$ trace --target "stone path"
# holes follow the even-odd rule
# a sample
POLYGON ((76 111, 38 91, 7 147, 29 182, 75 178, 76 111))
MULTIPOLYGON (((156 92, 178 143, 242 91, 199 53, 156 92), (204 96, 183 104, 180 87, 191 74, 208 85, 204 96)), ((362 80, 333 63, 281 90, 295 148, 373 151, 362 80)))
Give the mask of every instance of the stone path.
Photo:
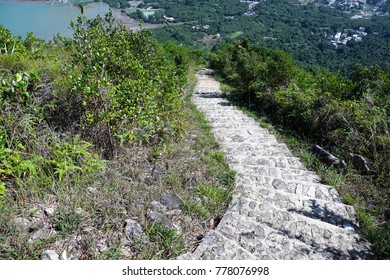
POLYGON ((223 151, 231 169, 236 171, 236 188, 230 206, 218 226, 207 234, 195 251, 178 257, 182 259, 369 259, 373 257, 369 242, 357 233, 356 215, 352 207, 342 204, 334 188, 320 183, 320 177, 315 173, 306 169, 298 158, 293 157, 286 145, 279 143, 273 135, 222 97, 219 85, 211 76, 211 70, 203 69, 197 73, 198 83, 193 96, 193 100, 199 110, 203 112, 211 124, 214 135, 223 151))

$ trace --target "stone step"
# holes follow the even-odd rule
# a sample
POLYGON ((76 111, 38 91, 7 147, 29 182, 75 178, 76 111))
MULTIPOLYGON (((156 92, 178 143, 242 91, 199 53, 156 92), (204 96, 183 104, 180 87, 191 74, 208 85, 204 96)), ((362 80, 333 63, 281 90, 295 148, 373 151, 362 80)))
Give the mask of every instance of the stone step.
MULTIPOLYGON (((255 157, 268 157, 266 156, 273 157, 285 157, 290 158, 294 156, 287 150, 283 149, 283 147, 279 147, 279 148, 275 145, 269 144, 271 145, 263 145, 267 147, 268 148, 260 149, 258 150, 254 156, 255 157), (274 148, 269 148, 270 146, 274 146, 274 148)), ((236 146, 225 144, 221 144, 220 147, 226 148, 225 154, 235 156, 233 155, 238 155, 242 154, 238 152, 233 149, 241 147, 238 145, 234 145, 236 146), (229 152, 226 150, 231 150, 229 152)))
POLYGON ((220 113, 226 112, 224 111, 227 110, 236 110, 240 112, 240 114, 243 114, 243 112, 236 106, 231 102, 227 101, 225 98, 221 98, 222 100, 218 102, 208 103, 204 102, 204 100, 201 100, 201 96, 199 95, 200 102, 203 102, 202 106, 208 106, 215 110, 209 112, 212 113, 213 113, 217 111, 220 113))
POLYGON ((265 131, 258 130, 258 131, 246 129, 239 129, 231 130, 221 129, 217 129, 213 128, 212 130, 215 135, 218 136, 233 137, 237 135, 248 139, 252 137, 261 138, 259 139, 269 138, 276 139, 273 134, 268 133, 265 131))
POLYGON ((233 199, 231 205, 243 199, 250 201, 250 205, 254 206, 254 202, 263 203, 267 203, 279 209, 298 214, 340 227, 349 228, 356 230, 358 227, 357 216, 352 206, 327 200, 324 200, 297 195, 257 185, 238 185, 235 189, 233 199))
POLYGON ((247 166, 243 165, 229 164, 229 167, 237 172, 237 174, 245 176, 263 176, 277 178, 282 180, 297 181, 307 182, 314 183, 320 183, 321 179, 315 172, 306 170, 296 169, 283 168, 262 166, 247 166))
POLYGON ((258 126, 259 125, 255 123, 251 124, 248 124, 244 127, 242 127, 242 125, 234 123, 215 123, 211 126, 216 130, 221 129, 221 130, 223 129, 227 131, 232 130, 230 131, 235 131, 240 129, 251 130, 258 130, 265 134, 269 134, 269 131, 258 126))
MULTIPOLYGON (((225 102, 226 100, 221 96, 214 96, 214 98, 208 98, 207 93, 205 94, 198 94, 192 99, 194 103, 198 106, 200 110, 204 109, 209 110, 209 108, 213 106, 217 106, 217 108, 221 108, 221 102, 225 102)), ((215 92, 216 94, 218 93, 216 92, 215 92)))
MULTIPOLYGON (((256 222, 252 219, 243 217, 235 213, 228 213, 221 221, 216 230, 229 239, 236 242, 245 250, 256 256, 257 259, 276 260, 293 260, 298 259, 302 260, 309 259, 363 259, 372 258, 366 243, 361 244, 357 243, 350 244, 344 243, 339 247, 329 244, 328 240, 322 236, 318 236, 318 243, 308 244, 290 236, 286 232, 273 229, 265 224, 256 222)), ((310 230, 317 234, 317 230, 314 226, 310 230)))
POLYGON ((224 114, 227 112, 239 112, 242 114, 238 107, 237 107, 230 102, 225 100, 226 99, 220 98, 223 100, 215 100, 214 102, 210 103, 202 102, 202 100, 200 100, 198 101, 201 109, 213 110, 211 111, 213 114, 217 112, 223 114, 224 114))
POLYGON ((271 134, 255 135, 242 135, 238 133, 233 134, 227 135, 228 134, 222 135, 216 134, 214 135, 216 140, 220 143, 241 143, 245 144, 245 143, 249 144, 259 142, 265 142, 271 144, 277 144, 278 142, 275 136, 271 134))
POLYGON ((189 253, 182 255, 177 258, 180 260, 245 260, 250 259, 254 260, 257 259, 255 255, 252 254, 243 248, 236 242, 227 238, 216 231, 212 230, 205 237, 200 244, 193 253, 189 253))
POLYGON ((233 145, 221 144, 226 154, 237 154, 246 155, 267 156, 282 156, 291 157, 293 156, 285 144, 277 143, 244 143, 240 142, 242 143, 237 143, 233 145))
POLYGON ((249 166, 265 166, 282 168, 299 169, 303 170, 307 168, 302 164, 299 158, 294 157, 276 156, 258 156, 255 154, 251 156, 235 154, 228 153, 225 157, 226 162, 233 164, 249 166))
POLYGON ((245 186, 251 189, 253 188, 250 186, 260 186, 264 188, 273 189, 300 196, 302 196, 335 202, 340 204, 340 199, 338 194, 334 187, 328 185, 322 184, 311 183, 299 181, 295 181, 283 180, 277 178, 262 176, 242 176, 236 175, 236 187, 245 186))
MULTIPOLYGON (((229 122, 210 121, 210 124, 213 129, 214 132, 218 134, 219 133, 223 133, 227 135, 231 135, 231 136, 239 134, 248 137, 254 137, 258 136, 262 137, 264 135, 270 136, 274 136, 275 135, 269 132, 269 131, 258 126, 258 127, 254 126, 254 124, 245 124, 245 123, 238 125, 241 127, 233 128, 217 127, 220 126, 228 126, 235 122, 236 123, 238 122, 233 120, 229 122)), ((213 117, 209 118, 213 120, 213 117)), ((223 120, 227 120, 227 118, 223 120)))
POLYGON ((217 113, 217 111, 221 109, 223 103, 223 99, 219 100, 216 98, 211 101, 207 100, 209 102, 205 103, 202 103, 202 101, 196 101, 198 110, 205 111, 207 111, 207 115, 212 116, 224 118, 227 118, 231 116, 236 114, 237 110, 236 108, 228 106, 224 109, 224 113, 221 112, 217 113))
POLYGON ((260 224, 266 225, 274 230, 282 232, 292 239, 297 239, 306 244, 323 250, 327 250, 336 252, 344 258, 351 252, 355 252, 359 255, 368 253, 365 252, 370 252, 370 245, 368 241, 355 232, 355 230, 349 225, 343 228, 310 218, 292 211, 287 211, 273 206, 266 202, 258 202, 245 198, 241 198, 238 202, 230 208, 229 213, 235 213, 240 216, 248 218, 260 224))
MULTIPOLYGON (((373 258, 368 243, 360 244, 354 247, 346 245, 340 248, 334 248, 325 244, 320 247, 317 244, 309 245, 295 238, 292 238, 284 232, 276 230, 264 224, 259 223, 249 218, 244 217, 235 213, 229 213, 225 215, 216 229, 208 233, 193 253, 188 253, 177 258, 183 260, 197 259, 206 260, 219 260, 223 259, 228 260, 260 259, 265 260, 320 260, 351 259, 368 259, 373 258)), ((313 229, 314 233, 317 230, 313 229)))
POLYGON ((222 93, 219 89, 215 88, 195 88, 195 93, 198 98, 205 98, 214 97, 221 98, 222 100, 223 96, 222 93))
POLYGON ((254 120, 249 117, 245 115, 233 114, 234 113, 224 116, 225 117, 219 116, 215 116, 211 113, 207 113, 206 116, 208 120, 212 123, 230 123, 235 122, 238 124, 242 124, 243 126, 247 124, 253 124, 254 120))
POLYGON ((291 238, 284 233, 273 229, 264 224, 257 223, 256 221, 241 216, 236 213, 229 213, 222 219, 216 230, 222 235, 231 240, 238 243, 238 245, 255 256, 256 259, 269 260, 292 260, 323 259, 323 260, 336 258, 329 252, 324 252, 304 243, 297 239, 291 238))
POLYGON ((201 109, 212 110, 212 112, 208 114, 222 120, 229 118, 233 116, 246 119, 250 118, 244 114, 240 111, 234 107, 226 106, 226 108, 223 107, 223 101, 222 103, 221 101, 213 104, 209 104, 201 106, 200 107, 201 109))

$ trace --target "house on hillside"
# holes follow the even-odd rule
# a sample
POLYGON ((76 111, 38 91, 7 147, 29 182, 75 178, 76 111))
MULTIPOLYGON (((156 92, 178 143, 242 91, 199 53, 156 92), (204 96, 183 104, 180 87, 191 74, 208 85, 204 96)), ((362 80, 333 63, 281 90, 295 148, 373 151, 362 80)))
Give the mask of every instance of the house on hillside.
POLYGON ((168 17, 164 15, 163 18, 168 21, 172 22, 176 20, 172 17, 168 17))

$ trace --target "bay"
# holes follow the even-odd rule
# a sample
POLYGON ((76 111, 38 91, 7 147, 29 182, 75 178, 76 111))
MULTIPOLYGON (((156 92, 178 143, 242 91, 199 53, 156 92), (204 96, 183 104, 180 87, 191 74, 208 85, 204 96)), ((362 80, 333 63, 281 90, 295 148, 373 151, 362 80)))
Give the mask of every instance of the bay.
MULTIPOLYGON (((39 1, 41 2, 27 1, 5 0, 0 0, 0 24, 11 31, 14 36, 18 36, 25 37, 27 32, 33 32, 37 37, 48 40, 52 39, 57 33, 65 37, 72 37, 73 33, 69 26, 70 21, 75 21, 80 14, 80 10, 72 3, 51 2, 39 1)), ((108 4, 101 2, 88 3, 84 8, 84 13, 89 18, 93 18, 98 15, 103 16, 109 12, 109 8, 108 4)), ((139 24, 134 20, 129 18, 118 10, 114 9, 113 12, 114 17, 122 21, 125 25, 134 30, 139 28, 139 24)))

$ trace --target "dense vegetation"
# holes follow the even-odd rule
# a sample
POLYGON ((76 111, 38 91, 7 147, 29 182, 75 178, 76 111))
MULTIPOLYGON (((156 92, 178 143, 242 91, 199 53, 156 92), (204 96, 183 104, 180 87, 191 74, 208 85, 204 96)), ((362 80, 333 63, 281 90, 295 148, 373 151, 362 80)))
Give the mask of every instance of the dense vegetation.
POLYGON ((152 39, 148 30, 135 33, 114 22, 110 14, 104 18, 88 19, 81 17, 71 25, 74 32, 74 39, 55 37, 51 43, 40 40, 30 33, 24 40, 13 37, 9 31, 0 26, 0 259, 40 259, 42 252, 48 249, 67 253, 69 257, 79 259, 113 259, 174 258, 179 254, 192 250, 198 236, 208 231, 213 225, 212 221, 222 214, 230 198, 229 189, 234 181, 234 173, 229 171, 204 119, 190 105, 185 91, 191 54, 185 48, 169 43, 161 45, 152 39), (180 236, 176 230, 166 228, 146 218, 152 202, 166 195, 180 196, 182 207, 178 225, 185 234, 180 236), (138 222, 145 230, 149 243, 145 244, 126 234, 124 223, 130 217, 138 222), (77 244, 69 250, 68 244, 77 244))
POLYGON ((325 6, 320 6, 315 3, 304 5, 297 5, 288 0, 280 0, 262 1, 252 10, 248 10, 248 4, 241 3, 237 0, 223 1, 192 1, 190 5, 185 1, 177 1, 162 0, 158 1, 165 10, 165 15, 174 17, 177 22, 184 22, 184 24, 167 26, 154 32, 159 40, 163 41, 167 39, 205 49, 211 49, 219 42, 230 42, 236 39, 248 38, 251 42, 256 44, 262 42, 266 47, 279 49, 290 52, 299 65, 308 69, 319 67, 334 71, 341 71, 343 75, 349 73, 356 63, 368 66, 379 65, 384 68, 389 67, 388 53, 390 52, 390 42, 389 38, 390 22, 389 18, 385 16, 376 16, 366 19, 351 19, 352 14, 342 10, 325 6), (331 38, 339 32, 353 33, 361 27, 364 27, 367 34, 361 41, 350 40, 345 44, 338 44, 337 48, 331 44, 331 38), (209 41, 206 35, 215 35, 220 34, 219 40, 209 41), (244 14, 251 11, 250 15, 244 14))
POLYGON ((74 31, 74 40, 62 42, 43 48, 43 43, 30 34, 23 42, 16 40, 6 29, 1 29, 1 82, 1 154, 3 159, 1 175, 5 179, 14 177, 26 180, 30 176, 45 175, 49 178, 58 175, 59 179, 68 174, 87 169, 92 160, 87 152, 90 142, 107 158, 112 158, 118 145, 136 140, 148 142, 163 138, 167 135, 176 135, 181 132, 179 117, 182 112, 182 90, 185 85, 186 69, 186 60, 172 45, 169 50, 165 50, 151 39, 148 32, 132 33, 122 26, 114 24, 113 19, 108 15, 105 20, 98 18, 89 21, 80 17, 77 22, 72 24, 74 31), (54 130, 73 135, 68 144, 62 143, 60 139, 47 141, 38 138, 47 130, 54 130), (40 154, 56 148, 65 144, 62 158, 56 158, 52 155, 40 154), (65 57, 51 57, 50 52, 59 47, 64 53, 65 57), (78 142, 81 150, 67 151, 67 149, 78 142), (51 59, 55 60, 45 67, 41 65, 51 59), (38 143, 32 144, 33 138, 37 138, 38 143), (38 161, 42 170, 36 170, 38 161))
POLYGON ((373 239, 374 233, 383 232, 375 244, 377 250, 388 257, 389 249, 389 214, 390 182, 389 171, 390 161, 389 157, 390 147, 389 127, 390 123, 390 73, 382 71, 378 66, 369 68, 357 66, 348 80, 340 75, 322 70, 312 73, 303 70, 295 66, 292 57, 285 52, 268 49, 262 46, 251 45, 247 39, 224 45, 212 56, 211 65, 224 80, 238 90, 239 101, 254 111, 268 115, 271 119, 310 144, 318 144, 325 147, 346 161, 350 167, 337 171, 346 174, 350 186, 338 189, 349 203, 356 204, 357 210, 364 224, 367 235, 373 239), (351 169, 350 153, 363 155, 371 160, 371 172, 359 175, 351 169), (370 219, 370 215, 376 218, 370 219))
MULTIPOLYGON (((108 3, 111 7, 120 8, 124 9, 129 7, 130 6, 129 1, 125 0, 104 0, 104 2, 108 3)), ((95 1, 95 2, 99 2, 97 1, 99 0, 95 1)))
POLYGON ((146 0, 144 2, 146 6, 150 6, 156 8, 163 8, 166 15, 170 17, 174 17, 177 22, 190 22, 197 21, 201 23, 205 23, 211 21, 221 20, 226 16, 237 16, 243 14, 247 9, 247 4, 241 2, 237 0, 185 0, 181 1, 169 0, 158 1, 146 0), (157 1, 158 5, 155 4, 157 1))

